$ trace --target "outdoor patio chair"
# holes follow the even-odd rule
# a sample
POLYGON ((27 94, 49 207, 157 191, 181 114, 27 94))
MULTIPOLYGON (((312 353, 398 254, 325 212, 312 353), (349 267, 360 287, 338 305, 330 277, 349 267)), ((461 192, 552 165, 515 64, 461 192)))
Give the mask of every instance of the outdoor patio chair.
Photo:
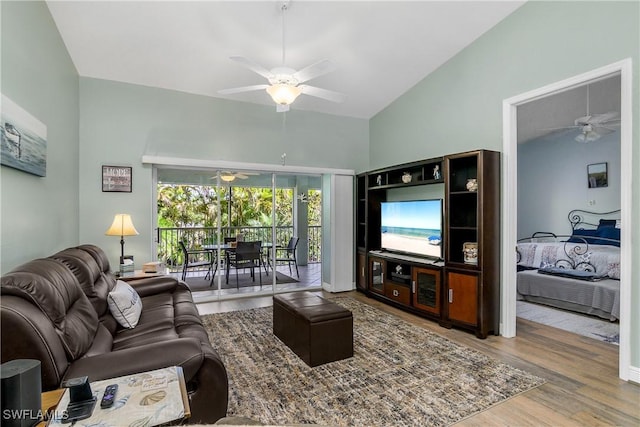
POLYGON ((213 285, 213 281, 217 270, 216 254, 215 251, 204 249, 187 249, 186 244, 182 241, 178 241, 184 257, 182 276, 182 280, 186 279, 188 269, 207 267, 207 272, 205 279, 211 276, 211 281, 210 285, 213 285))
POLYGON ((237 243, 235 251, 227 250, 226 277, 226 283, 228 284, 229 275, 231 266, 235 267, 236 285, 239 290, 238 270, 248 268, 251 270, 251 277, 255 283, 255 268, 258 267, 260 285, 262 288, 261 265, 261 256, 262 250, 261 245, 261 241, 242 242, 242 241, 237 243))
POLYGON ((287 262, 291 274, 292 273, 291 264, 292 263, 295 265, 297 277, 299 278, 299 274, 296 255, 296 251, 299 240, 299 237, 291 237, 286 247, 276 248, 276 264, 279 262, 287 262))

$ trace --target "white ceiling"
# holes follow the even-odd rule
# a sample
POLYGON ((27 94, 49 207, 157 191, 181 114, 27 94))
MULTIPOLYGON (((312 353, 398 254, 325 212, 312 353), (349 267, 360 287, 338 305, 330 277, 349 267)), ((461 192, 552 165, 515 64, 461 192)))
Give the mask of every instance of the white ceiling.
MULTIPOLYGON (((264 78, 227 59, 234 55, 247 57, 269 69, 282 65, 282 1, 50 1, 48 6, 79 74, 83 76, 175 90, 190 93, 268 105, 274 105, 265 91, 222 96, 217 92, 222 89, 265 83, 264 78)), ((327 58, 337 66, 337 70, 313 80, 308 84, 347 94, 347 100, 341 105, 302 94, 291 108, 367 119, 376 114, 524 3, 519 1, 321 1, 294 0, 289 5, 285 20, 286 66, 298 69, 327 58)))

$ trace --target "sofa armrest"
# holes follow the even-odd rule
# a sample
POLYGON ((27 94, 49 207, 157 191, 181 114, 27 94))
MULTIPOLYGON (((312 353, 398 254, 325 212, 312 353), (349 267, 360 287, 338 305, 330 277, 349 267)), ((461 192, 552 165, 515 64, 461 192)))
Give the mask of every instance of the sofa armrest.
POLYGON ((187 286, 175 278, 170 276, 158 276, 154 277, 128 280, 128 284, 132 286, 141 297, 149 296, 167 292, 170 293, 179 287, 183 287, 187 286))
POLYGON ((202 365, 205 357, 199 340, 195 338, 180 338, 169 341, 161 342, 102 354, 90 357, 81 358, 71 363, 64 375, 63 380, 87 375, 90 381, 94 381, 128 375, 173 366, 182 366, 186 382, 195 376, 202 365))

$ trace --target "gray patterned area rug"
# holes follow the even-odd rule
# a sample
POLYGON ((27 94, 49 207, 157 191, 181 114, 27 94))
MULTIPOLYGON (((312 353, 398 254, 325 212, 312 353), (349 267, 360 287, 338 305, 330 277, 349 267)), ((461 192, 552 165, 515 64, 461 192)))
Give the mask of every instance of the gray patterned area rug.
POLYGON ((351 310, 354 317, 354 357, 310 368, 272 334, 272 307, 202 316, 211 342, 223 359, 229 375, 229 416, 243 416, 269 424, 316 424, 338 426, 443 426, 452 424, 514 396, 543 384, 544 380, 465 347, 348 297, 337 297, 332 300, 351 310))

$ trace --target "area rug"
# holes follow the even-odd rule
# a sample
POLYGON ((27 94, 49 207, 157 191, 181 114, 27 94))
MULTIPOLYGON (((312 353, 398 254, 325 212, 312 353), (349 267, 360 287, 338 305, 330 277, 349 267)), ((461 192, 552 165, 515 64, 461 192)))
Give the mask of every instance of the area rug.
POLYGON ((537 304, 521 301, 517 301, 517 316, 534 322, 539 323, 612 344, 619 345, 619 323, 610 321, 592 316, 584 315, 537 304))
MULTIPOLYGON (((211 290, 210 279, 205 279, 205 276, 200 276, 198 277, 187 277, 185 280, 191 291, 202 291, 211 290)), ((256 272, 255 283, 252 279, 250 273, 238 274, 238 287, 260 286, 260 280, 258 275, 256 272)), ((276 284, 293 283, 298 281, 295 278, 291 277, 277 271, 276 280, 276 284)), ((222 289, 236 289, 236 282, 235 273, 232 271, 229 277, 229 283, 225 284, 225 278, 223 273, 222 280, 222 289)), ((263 286, 272 284, 272 275, 271 271, 268 277, 262 272, 262 282, 263 286)), ((216 272, 216 276, 214 280, 213 289, 217 289, 217 283, 218 277, 216 272)))
POLYGON ((223 359, 229 375, 229 416, 243 416, 269 424, 316 424, 338 426, 444 426, 454 423, 516 395, 543 384, 544 380, 465 347, 348 297, 339 297, 332 299, 352 311, 354 318, 354 357, 311 368, 301 360, 272 333, 272 307, 203 316, 210 340, 223 359))

